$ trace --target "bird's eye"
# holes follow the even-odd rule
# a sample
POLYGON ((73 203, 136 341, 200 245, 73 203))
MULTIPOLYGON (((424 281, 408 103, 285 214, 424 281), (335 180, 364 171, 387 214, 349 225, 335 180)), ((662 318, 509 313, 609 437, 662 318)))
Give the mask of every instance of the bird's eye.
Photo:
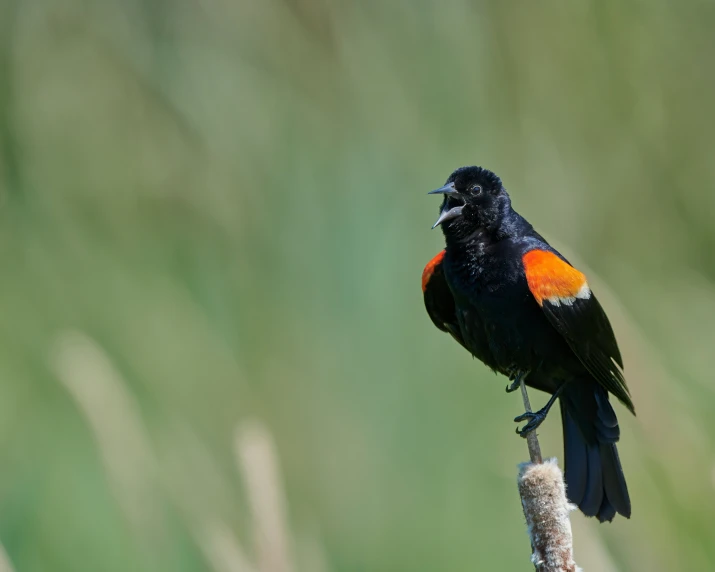
POLYGON ((482 187, 479 185, 474 185, 472 188, 472 192, 475 194, 480 194, 482 191, 482 187))

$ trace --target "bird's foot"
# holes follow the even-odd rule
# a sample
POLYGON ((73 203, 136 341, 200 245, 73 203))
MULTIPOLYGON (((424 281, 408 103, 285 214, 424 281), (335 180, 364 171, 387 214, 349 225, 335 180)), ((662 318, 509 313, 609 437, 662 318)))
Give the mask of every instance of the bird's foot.
POLYGON ((513 392, 519 389, 522 379, 525 379, 527 373, 518 373, 515 377, 511 384, 506 387, 506 392, 509 393, 513 392))
POLYGON ((529 420, 523 428, 516 428, 516 433, 525 439, 528 434, 538 428, 546 418, 546 413, 541 410, 536 412, 526 412, 516 417, 514 421, 518 423, 527 420, 529 420))
POLYGON ((549 411, 563 390, 566 384, 561 384, 552 395, 546 405, 538 411, 534 412, 528 411, 518 416, 514 420, 514 422, 520 422, 528 420, 527 424, 521 429, 517 428, 516 433, 522 437, 526 438, 526 436, 540 426, 546 418, 549 411))
POLYGON ((512 383, 506 386, 506 392, 509 393, 513 392, 519 389, 521 381, 521 380, 518 376, 512 383))

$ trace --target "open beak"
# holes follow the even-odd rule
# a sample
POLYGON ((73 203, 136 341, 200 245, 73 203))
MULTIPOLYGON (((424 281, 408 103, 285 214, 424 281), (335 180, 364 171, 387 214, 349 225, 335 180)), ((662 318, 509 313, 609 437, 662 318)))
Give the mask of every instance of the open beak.
MULTIPOLYGON (((448 202, 445 202, 445 206, 436 222, 435 223, 432 228, 435 228, 444 222, 455 218, 461 215, 464 207, 464 204, 459 205, 452 208, 447 209, 448 202)), ((461 200, 461 196, 457 191, 453 183, 448 184, 429 192, 428 194, 442 194, 448 197, 453 197, 461 200)))

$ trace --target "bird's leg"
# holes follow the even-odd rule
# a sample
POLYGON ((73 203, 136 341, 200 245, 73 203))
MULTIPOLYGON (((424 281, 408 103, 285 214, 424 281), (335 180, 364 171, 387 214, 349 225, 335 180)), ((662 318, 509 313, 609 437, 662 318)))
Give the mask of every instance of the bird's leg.
POLYGON ((541 425, 546 418, 549 411, 562 391, 566 384, 562 383, 557 389, 543 408, 535 412, 526 412, 518 416, 513 420, 516 422, 520 422, 525 420, 529 420, 527 424, 521 429, 517 428, 515 432, 526 439, 527 434, 533 431, 541 425))
POLYGON ((516 375, 511 384, 506 387, 506 392, 509 393, 513 392, 519 389, 522 379, 525 379, 529 372, 520 372, 516 374, 516 375))

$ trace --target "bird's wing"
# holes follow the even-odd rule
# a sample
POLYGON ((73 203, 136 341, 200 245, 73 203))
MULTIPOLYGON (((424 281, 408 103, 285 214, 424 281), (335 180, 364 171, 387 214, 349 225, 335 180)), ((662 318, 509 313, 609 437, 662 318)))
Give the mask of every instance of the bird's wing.
POLYGON ((551 323, 565 339, 575 354, 597 381, 606 389, 612 393, 634 413, 634 407, 622 371, 623 363, 611 325, 603 309, 591 291, 584 275, 552 251, 535 249, 526 253, 522 259, 529 289, 551 323))
POLYGON ((442 262, 445 254, 444 249, 428 262, 423 271, 422 278, 422 288, 426 310, 436 327, 443 331, 450 333, 460 344, 466 347, 460 329, 456 313, 455 301, 445 278, 442 262))

